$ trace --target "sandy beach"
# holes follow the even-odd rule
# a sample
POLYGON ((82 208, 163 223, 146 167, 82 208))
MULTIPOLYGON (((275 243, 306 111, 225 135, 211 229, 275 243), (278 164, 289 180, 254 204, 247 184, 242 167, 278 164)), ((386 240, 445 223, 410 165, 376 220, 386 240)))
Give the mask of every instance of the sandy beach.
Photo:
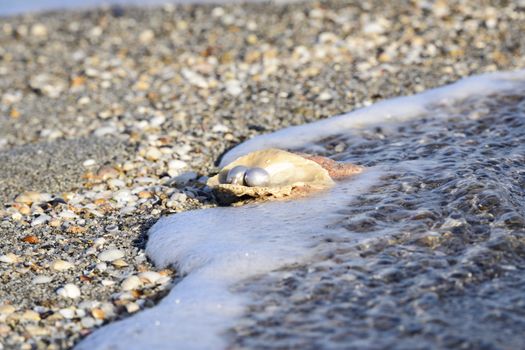
POLYGON ((119 6, 86 11, 57 12, 0 18, 0 349, 68 349, 95 329, 155 305, 179 276, 174 269, 157 269, 144 255, 147 229, 162 215, 218 205, 205 180, 217 172, 217 161, 225 151, 250 137, 350 111, 391 97, 414 94, 474 74, 525 67, 525 7, 517 5, 480 4, 476 1, 396 2, 323 1, 288 4, 202 5, 169 5, 145 9, 119 6))

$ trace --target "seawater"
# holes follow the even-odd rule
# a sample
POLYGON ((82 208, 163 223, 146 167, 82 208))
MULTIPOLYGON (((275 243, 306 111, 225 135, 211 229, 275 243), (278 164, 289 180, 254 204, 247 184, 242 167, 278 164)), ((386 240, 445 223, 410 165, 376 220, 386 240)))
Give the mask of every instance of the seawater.
POLYGON ((523 343, 522 331, 525 327, 525 145, 525 71, 471 77, 453 85, 410 97, 399 98, 348 114, 254 138, 224 155, 223 164, 253 150, 274 147, 311 152, 367 166, 367 170, 355 178, 340 183, 332 190, 306 199, 255 204, 237 208, 214 208, 182 213, 161 219, 150 231, 146 254, 159 266, 175 265, 185 276, 156 307, 103 328, 79 344, 78 349, 121 349, 312 348, 519 348, 523 343))

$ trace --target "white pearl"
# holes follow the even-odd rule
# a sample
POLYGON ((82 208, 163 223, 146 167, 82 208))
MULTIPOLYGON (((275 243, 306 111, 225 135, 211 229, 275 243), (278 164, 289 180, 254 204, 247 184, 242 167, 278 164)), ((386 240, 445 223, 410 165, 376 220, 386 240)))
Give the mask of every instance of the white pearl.
POLYGON ((247 167, 243 166, 235 166, 235 167, 229 170, 226 179, 226 183, 232 184, 235 185, 243 185, 244 183, 244 178, 245 174, 248 169, 247 167))
POLYGON ((244 182, 245 182, 247 186, 253 187, 266 186, 269 184, 270 177, 269 173, 265 170, 261 168, 256 167, 250 169, 246 171, 244 178, 244 182))

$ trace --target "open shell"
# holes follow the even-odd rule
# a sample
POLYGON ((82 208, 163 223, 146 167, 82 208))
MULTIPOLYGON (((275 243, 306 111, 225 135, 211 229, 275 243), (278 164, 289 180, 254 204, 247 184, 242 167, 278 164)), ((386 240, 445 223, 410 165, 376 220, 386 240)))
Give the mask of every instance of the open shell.
POLYGON ((308 159, 304 156, 277 149, 268 149, 265 150, 253 152, 239 158, 226 166, 215 176, 208 180, 208 185, 213 188, 220 195, 228 195, 236 197, 241 197, 245 196, 257 198, 271 197, 276 198, 288 197, 288 196, 305 194, 312 191, 325 189, 335 185, 328 171, 316 161, 308 159), (226 183, 226 178, 228 171, 238 165, 242 165, 250 168, 257 167, 265 169, 270 174, 270 182, 268 186, 260 187, 251 187, 226 183))

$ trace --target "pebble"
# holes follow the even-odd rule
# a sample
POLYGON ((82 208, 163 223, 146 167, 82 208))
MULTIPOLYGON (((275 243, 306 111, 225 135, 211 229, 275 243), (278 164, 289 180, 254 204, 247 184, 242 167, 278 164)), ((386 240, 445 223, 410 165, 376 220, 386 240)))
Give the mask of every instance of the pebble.
POLYGON ((74 284, 70 283, 69 283, 60 288, 57 290, 57 294, 65 298, 70 298, 74 299, 80 297, 81 293, 79 287, 74 284))
POLYGON ((64 271, 74 267, 74 264, 71 263, 67 261, 58 259, 52 262, 51 267, 53 270, 60 271, 64 271))
POLYGON ((18 203, 22 203, 25 204, 30 205, 33 203, 37 203, 41 201, 42 201, 43 197, 41 193, 33 191, 27 191, 17 196, 14 201, 18 203))
POLYGON ((35 235, 27 235, 22 238, 22 241, 31 244, 36 244, 40 242, 39 238, 35 235))
POLYGON ((181 160, 177 160, 173 159, 175 160, 170 160, 167 165, 170 170, 181 170, 188 167, 188 164, 185 162, 181 160))
POLYGON ((191 84, 203 89, 207 89, 209 85, 208 84, 207 80, 201 75, 189 69, 185 68, 184 67, 181 71, 181 72, 184 78, 191 84))
POLYGON ((140 310, 140 308, 138 304, 134 302, 129 302, 131 303, 126 304, 126 306, 125 306, 128 313, 132 313, 136 312, 140 310))
POLYGON ((217 124, 212 128, 212 132, 217 133, 224 133, 229 132, 229 128, 226 126, 222 124, 217 124))
POLYGON ((324 91, 318 96, 318 100, 323 101, 328 101, 333 99, 333 96, 331 92, 329 91, 324 91))
MULTIPOLYGON (((48 328, 44 327, 37 326, 31 325, 26 325, 25 328, 29 335, 33 337, 40 337, 45 336, 50 334, 50 330, 48 328)), ((32 346, 29 346, 28 349, 32 349, 32 346)))
POLYGON ((129 266, 129 264, 125 261, 122 259, 117 259, 113 261, 112 260, 112 265, 118 268, 121 268, 129 266))
POLYGON ((92 316, 96 319, 103 320, 105 317, 106 316, 104 310, 100 308, 93 308, 91 311, 92 316))
POLYGON ((51 218, 50 216, 45 214, 41 214, 41 215, 37 217, 31 221, 31 226, 33 227, 41 225, 47 223, 51 218))
POLYGON ((16 310, 16 309, 13 305, 7 304, 3 304, 5 305, 0 305, 0 314, 5 315, 9 315, 15 312, 16 310))
POLYGON ((121 287, 123 291, 130 291, 139 288, 142 284, 142 282, 140 278, 136 276, 130 276, 123 280, 122 284, 121 282, 121 287))
POLYGON ((147 282, 145 283, 149 283, 153 284, 157 282, 162 276, 162 275, 157 272, 151 271, 144 271, 146 272, 139 273, 138 276, 141 280, 147 282))
POLYGON ((108 135, 112 135, 117 133, 117 129, 115 127, 111 126, 106 126, 98 128, 92 134, 97 137, 102 137, 108 135))
POLYGON ((105 181, 106 180, 113 178, 115 178, 119 176, 119 171, 113 167, 109 166, 105 166, 101 168, 100 168, 97 173, 97 177, 98 177, 105 181))
MULTIPOLYGON (((106 241, 106 239, 102 237, 101 237, 94 239, 93 245, 96 247, 100 247, 104 245, 106 241)), ((108 232, 114 232, 118 231, 118 226, 116 225, 109 225, 105 227, 105 230, 108 232)))
POLYGON ((63 210, 59 215, 60 218, 65 219, 74 219, 78 218, 78 215, 73 212, 74 211, 68 210, 63 210))
POLYGON ((107 270, 107 264, 105 263, 97 263, 95 267, 98 271, 102 272, 106 270, 107 270))
POLYGON ((35 284, 44 284, 48 283, 52 281, 52 277, 43 275, 39 276, 38 276, 34 278, 33 277, 32 283, 35 284))
POLYGON ((105 279, 101 281, 101 284, 104 286, 111 286, 115 284, 115 281, 106 279, 105 279))
MULTIPOLYGON (((0 323, 0 336, 5 336, 10 333, 12 332, 11 328, 8 326, 4 324, 0 323)), ((3 344, 1 342, 0 344, 0 350, 3 350, 4 348, 3 344)))
POLYGON ((190 171, 191 172, 186 172, 179 175, 174 178, 176 179, 174 179, 177 184, 185 184, 193 180, 197 179, 198 176, 197 173, 190 171))
POLYGON ((162 153, 159 149, 154 147, 151 147, 147 149, 145 155, 146 159, 155 161, 156 160, 160 159, 162 157, 162 153))
POLYGON ((114 192, 113 199, 116 201, 120 203, 124 203, 134 201, 138 198, 136 196, 132 195, 131 191, 126 189, 122 189, 124 190, 120 190, 115 193, 114 192))
POLYGON ((154 32, 150 29, 146 29, 139 34, 139 39, 140 43, 144 44, 148 44, 149 43, 153 40, 155 36, 154 32))
POLYGON ((0 255, 0 262, 9 264, 13 264, 19 262, 20 260, 19 256, 15 254, 11 253, 6 253, 8 254, 0 255))
POLYGON ((163 285, 168 283, 171 282, 171 277, 169 276, 164 276, 160 277, 157 281, 156 280, 157 284, 163 285))
POLYGON ((37 37, 46 37, 48 33, 46 26, 42 24, 38 23, 36 24, 34 24, 31 28, 31 35, 37 37))
POLYGON ((226 90, 230 95, 235 96, 239 96, 243 91, 242 87, 239 81, 235 80, 231 80, 226 83, 226 90))
POLYGON ((32 310, 27 310, 21 315, 21 319, 23 320, 34 321, 38 321, 41 319, 40 314, 32 310))
POLYGON ((117 179, 113 178, 115 179, 111 179, 107 182, 109 186, 116 188, 124 187, 126 184, 123 180, 117 179))
POLYGON ((63 317, 67 319, 71 319, 75 317, 75 309, 71 308, 63 308, 65 309, 60 309, 59 312, 63 317))
POLYGON ((125 256, 124 252, 118 249, 109 249, 102 252, 98 255, 98 259, 105 262, 109 262, 114 261, 118 259, 120 259, 125 256))
POLYGON ((75 311, 75 316, 81 318, 85 316, 86 315, 86 311, 80 308, 76 308, 75 311))
POLYGON ((95 326, 96 322, 94 318, 90 317, 83 317, 81 320, 81 325, 85 328, 91 328, 95 326))
POLYGON ((84 161, 83 164, 84 167, 90 167, 95 165, 96 164, 96 160, 94 159, 88 159, 84 161))

